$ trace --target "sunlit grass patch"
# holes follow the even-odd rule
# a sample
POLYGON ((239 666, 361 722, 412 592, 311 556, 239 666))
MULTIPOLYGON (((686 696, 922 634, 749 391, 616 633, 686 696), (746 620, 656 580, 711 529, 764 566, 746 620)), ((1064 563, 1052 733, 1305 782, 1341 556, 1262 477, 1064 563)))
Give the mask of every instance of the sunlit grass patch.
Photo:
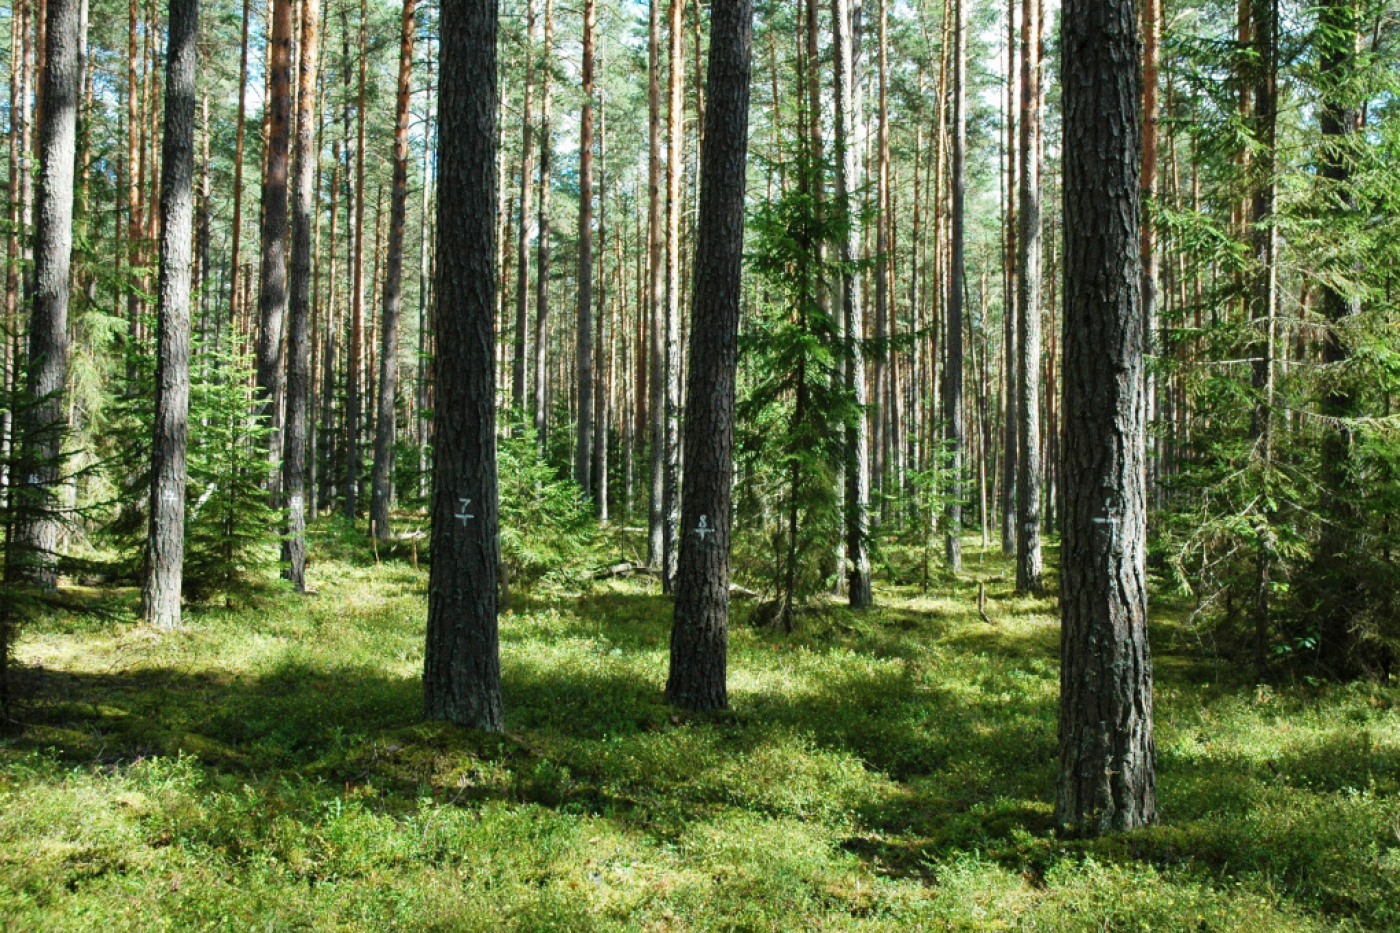
POLYGON ((314 596, 272 595, 253 605, 192 611, 185 631, 159 637, 136 625, 52 620, 25 631, 19 683, 33 689, 22 728, 0 740, 0 927, 18 930, 302 929, 351 930, 1165 930, 1393 930, 1400 922, 1400 690, 1383 686, 1257 685, 1189 649, 1173 611, 1155 623, 1160 825, 1125 837, 1071 845, 1052 834, 1059 631, 1053 599, 1015 596, 1006 559, 989 552, 927 594, 919 586, 877 587, 878 608, 855 615, 834 599, 811 607, 793 633, 751 628, 736 601, 730 660, 731 711, 706 717, 680 714, 663 703, 671 604, 648 577, 519 591, 500 620, 507 731, 491 736, 420 721, 426 570, 403 559, 338 558, 358 546, 351 532, 331 527, 313 566, 314 596))

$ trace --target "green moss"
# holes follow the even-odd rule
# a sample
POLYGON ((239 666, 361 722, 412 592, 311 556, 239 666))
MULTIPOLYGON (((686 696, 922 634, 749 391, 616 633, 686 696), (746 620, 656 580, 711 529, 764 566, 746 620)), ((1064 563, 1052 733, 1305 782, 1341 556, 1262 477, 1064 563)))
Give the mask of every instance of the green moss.
POLYGON ((311 568, 315 597, 278 596, 250 609, 200 612, 175 636, 56 618, 30 626, 18 650, 32 694, 22 728, 0 741, 0 928, 11 930, 673 930, 1391 931, 1400 925, 1400 690, 1378 687, 1256 686, 1189 653, 1170 608, 1156 619, 1160 826, 1112 839, 1066 844, 1052 836, 1058 634, 1052 601, 1014 598, 1000 556, 969 554, 970 573, 927 595, 914 587, 879 589, 882 607, 864 616, 818 606, 791 636, 737 625, 731 635, 731 712, 706 718, 677 715, 662 703, 670 606, 649 580, 607 581, 582 594, 527 594, 501 619, 507 732, 493 736, 420 721, 425 569, 340 556, 348 546, 332 525, 311 568), (987 582, 989 625, 976 616, 977 582, 987 582))

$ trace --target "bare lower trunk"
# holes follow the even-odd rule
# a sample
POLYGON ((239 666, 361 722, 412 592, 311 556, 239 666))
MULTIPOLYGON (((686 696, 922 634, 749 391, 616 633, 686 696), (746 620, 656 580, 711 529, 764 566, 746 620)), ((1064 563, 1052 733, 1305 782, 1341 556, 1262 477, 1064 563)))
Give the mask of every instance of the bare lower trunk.
POLYGON ((1062 13, 1064 113, 1064 403, 1061 685, 1056 823, 1064 834, 1086 835, 1134 829, 1155 819, 1154 746, 1152 736, 1152 673, 1146 626, 1143 358, 1139 252, 1140 192, 1138 53, 1132 0, 1067 0, 1062 13))
POLYGON ((714 0, 708 75, 709 105, 701 171, 691 335, 682 527, 686 530, 680 549, 666 698, 671 704, 693 710, 723 709, 728 705, 726 684, 730 523, 734 402, 742 263, 753 8, 751 0, 714 0))
POLYGON ((429 603, 424 675, 425 716, 495 732, 503 727, 497 621, 499 552, 495 427, 496 202, 497 20, 495 0, 444 0, 441 6, 441 58, 439 90, 440 175, 438 198, 437 255, 453 259, 437 264, 435 451, 429 603))
POLYGON ((190 380, 191 296, 197 40, 199 0, 174 0, 170 3, 162 160, 162 237, 159 279, 157 370, 151 481, 150 519, 142 600, 143 618, 157 629, 172 629, 180 626, 184 541, 186 466, 190 380))
POLYGON ((316 135, 316 80, 319 46, 320 0, 303 0, 297 98, 298 115, 295 148, 295 176, 293 189, 291 273, 287 349, 288 361, 286 431, 283 471, 288 523, 286 549, 289 578, 298 592, 305 592, 308 439, 311 384, 313 376, 310 350, 312 265, 314 246, 315 177, 317 170, 316 135))
POLYGON ((372 533, 380 540, 390 539, 397 409, 399 335, 402 304, 403 250, 407 197, 408 131, 414 36, 415 0, 404 0, 396 106, 396 121, 389 232, 383 281, 383 305, 371 502, 372 533))

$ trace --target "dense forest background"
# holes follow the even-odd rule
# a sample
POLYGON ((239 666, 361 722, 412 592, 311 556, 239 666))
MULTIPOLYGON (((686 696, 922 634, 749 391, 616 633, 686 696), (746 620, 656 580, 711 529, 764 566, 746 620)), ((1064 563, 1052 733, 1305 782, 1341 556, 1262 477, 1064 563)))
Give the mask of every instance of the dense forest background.
MULTIPOLYGON (((831 13, 820 4, 758 3, 754 36, 748 238, 743 307, 735 558, 738 577, 779 598, 774 620, 790 626, 795 600, 847 584, 835 543, 852 506, 839 487, 853 435, 867 446, 869 536, 878 570, 933 581, 966 531, 1016 552, 1018 486, 1037 491, 1035 553, 1060 520, 1060 287, 1058 11, 1019 4, 968 3, 965 49, 953 42, 948 3, 885 2, 854 12, 853 114, 835 120, 831 13), (846 342, 832 283, 856 277, 861 339, 846 342), (839 207, 836 143, 855 156, 853 211, 839 207), (845 383, 838 374, 858 364, 865 378, 845 383)), ((1147 315, 1151 567, 1164 585, 1193 594, 1202 631, 1218 649, 1268 664, 1303 662, 1336 676, 1389 669, 1395 641, 1393 390, 1395 385, 1396 10, 1383 3, 1241 3, 1144 3, 1143 281, 1147 315)), ((497 367, 501 429, 516 458, 536 489, 574 480, 578 501, 550 520, 648 524, 647 564, 673 576, 680 442, 708 19, 699 5, 511 3, 500 7, 497 367)), ((379 539, 419 526, 432 465, 434 267, 434 220, 436 12, 432 4, 392 8, 364 0, 320 9, 310 111, 288 105, 311 132, 310 369, 306 509, 370 523, 379 539)), ((64 388, 63 553, 132 576, 141 564, 153 362, 166 24, 155 5, 83 3, 69 363, 64 388)), ((191 531, 210 566, 190 573, 186 596, 209 597, 268 561, 280 476, 246 482, 261 451, 280 459, 285 417, 285 324, 267 303, 268 234, 287 238, 268 224, 267 191, 286 193, 287 143, 268 155, 277 99, 275 21, 266 5, 210 2, 199 24, 196 140, 191 531)), ((43 3, 10 5, 6 244, 4 484, 14 526, 14 413, 22 408, 43 3)), ((507 522, 505 549, 522 570, 540 544, 507 522)), ((1039 565, 1022 565, 1017 583, 1038 591, 1039 565)), ((301 28, 288 30, 288 63, 297 63, 301 28)), ((514 514, 539 516, 539 502, 520 501, 514 514)))

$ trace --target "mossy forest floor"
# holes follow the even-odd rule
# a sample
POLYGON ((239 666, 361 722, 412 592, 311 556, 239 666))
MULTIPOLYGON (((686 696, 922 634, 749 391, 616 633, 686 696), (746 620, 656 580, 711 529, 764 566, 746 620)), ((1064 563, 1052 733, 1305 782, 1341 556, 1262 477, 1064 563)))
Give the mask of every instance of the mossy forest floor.
POLYGON ((965 573, 932 589, 878 585, 879 609, 857 616, 838 607, 808 616, 791 636, 745 626, 748 606, 736 603, 730 665, 731 712, 710 718, 678 715, 663 704, 670 603, 645 578, 521 596, 501 620, 507 732, 493 737, 420 721, 426 568, 362 558, 326 543, 310 577, 316 596, 277 594, 239 609, 190 613, 186 631, 164 636, 106 619, 66 616, 28 627, 18 646, 22 723, 0 736, 0 930, 710 931, 1023 930, 1128 931, 1400 930, 1400 689, 1372 684, 1258 684, 1238 666, 1207 657, 1169 605, 1154 611, 1159 826, 1093 843, 1058 841, 1052 832, 1059 632, 1053 601, 1013 598, 1008 563, 972 548, 965 573), (976 614, 977 582, 987 582, 989 625, 976 614))

